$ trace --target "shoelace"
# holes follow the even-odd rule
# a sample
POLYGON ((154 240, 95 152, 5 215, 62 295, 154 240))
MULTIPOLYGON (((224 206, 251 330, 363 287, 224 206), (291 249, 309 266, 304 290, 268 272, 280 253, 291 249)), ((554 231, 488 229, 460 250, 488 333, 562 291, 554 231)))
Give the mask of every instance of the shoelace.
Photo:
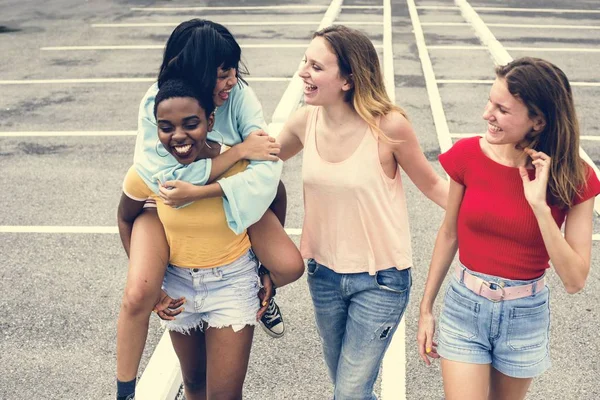
POLYGON ((269 324, 276 320, 280 318, 280 316, 278 312, 277 311, 275 302, 271 300, 269 304, 269 306, 266 312, 263 317, 263 318, 267 320, 269 324))

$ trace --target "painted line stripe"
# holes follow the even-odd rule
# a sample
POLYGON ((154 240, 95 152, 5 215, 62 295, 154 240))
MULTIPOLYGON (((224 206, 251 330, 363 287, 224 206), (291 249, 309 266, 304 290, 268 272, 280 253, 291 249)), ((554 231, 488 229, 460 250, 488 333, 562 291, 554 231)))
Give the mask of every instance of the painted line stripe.
POLYGON ((178 359, 174 351, 170 337, 169 331, 165 330, 146 367, 136 387, 136 397, 141 399, 156 400, 173 400, 175 399, 182 381, 182 376, 178 359))
MULTIPOLYGON (((561 9, 539 8, 519 8, 497 7, 493 7, 477 6, 472 8, 475 10, 484 12, 489 11, 518 12, 524 12, 547 13, 570 13, 593 14, 599 14, 600 10, 572 9, 561 9)), ((418 6, 417 9, 430 10, 456 10, 459 8, 456 6, 418 6)))
POLYGON ((592 240, 596 241, 600 241, 600 234, 593 234, 592 236, 592 240))
MULTIPOLYGON (((32 226, 10 225, 0 226, 0 233, 33 233, 56 234, 117 234, 119 229, 115 226, 32 226)), ((289 236, 301 235, 303 229, 295 228, 286 228, 285 231, 289 236)))
MULTIPOLYGON (((474 132, 472 133, 450 133, 451 138, 469 138, 475 136, 482 136, 485 134, 481 132, 476 133, 474 132)), ((588 141, 600 141, 600 136, 581 135, 579 140, 588 141)))
MULTIPOLYGON (((393 336, 382 362, 381 395, 382 400, 406 400, 406 365, 405 330, 405 318, 402 318, 399 326, 393 336)), ((394 61, 392 38, 392 25, 391 0, 384 0, 383 3, 383 72, 386 91, 392 103, 395 103, 395 84, 394 61)))
MULTIPOLYGON (((252 21, 242 22, 238 21, 234 22, 226 22, 220 21, 218 22, 226 26, 276 26, 301 25, 318 26, 320 21, 278 21, 260 22, 252 21)), ((121 23, 99 24, 92 24, 91 27, 98 28, 120 28, 143 27, 173 27, 178 26, 181 22, 165 22, 163 23, 121 23)), ((383 22, 369 21, 336 21, 336 23, 349 26, 352 25, 381 25, 383 22)))
MULTIPOLYGON (((504 49, 513 51, 536 52, 600 52, 600 48, 556 48, 534 47, 504 47, 504 49)), ((487 47, 483 46, 471 45, 432 45, 427 47, 431 50, 470 50, 468 51, 477 50, 487 50, 487 47)))
MULTIPOLYGON (((206 7, 155 7, 151 8, 135 7, 130 8, 131 11, 147 11, 158 12, 163 11, 168 12, 191 11, 231 11, 276 10, 287 10, 291 9, 312 10, 324 10, 329 7, 325 5, 277 5, 275 6, 228 6, 206 7)), ((341 9, 382 9, 384 6, 342 6, 341 9)))
MULTIPOLYGON (((277 137, 291 113, 297 109, 303 96, 303 83, 298 74, 298 70, 304 64, 300 61, 291 81, 276 107, 267 130, 272 136, 277 137)), ((332 0, 319 25, 318 30, 322 29, 333 24, 340 12, 344 0, 332 0)), ((302 47, 307 48, 308 43, 302 47)))
POLYGON ((49 137, 72 136, 137 136, 137 131, 133 130, 131 131, 28 131, 0 132, 0 137, 49 137))
MULTIPOLYGON (((462 16, 472 25, 476 35, 489 51, 497 65, 504 65, 513 60, 508 51, 510 48, 505 48, 495 37, 483 21, 466 0, 455 0, 455 3, 460 7, 462 16)), ((600 176, 600 171, 593 161, 587 154, 584 149, 580 145, 579 150, 580 156, 592 167, 597 177, 600 176)), ((594 204, 594 209, 596 214, 600 214, 600 199, 596 197, 594 204)))
MULTIPOLYGON (((488 23, 485 25, 492 27, 519 28, 546 29, 560 29, 599 30, 600 26, 592 25, 551 25, 529 24, 518 24, 496 23, 488 23)), ((470 26, 470 24, 466 22, 429 22, 421 24, 424 26, 470 26)))
MULTIPOLYGON (((492 85, 494 81, 492 80, 463 80, 441 79, 437 79, 438 84, 481 84, 492 85)), ((571 86, 576 87, 600 87, 600 82, 570 82, 571 86)))
MULTIPOLYGON (((12 85, 35 84, 69 84, 73 83, 78 84, 83 83, 87 84, 92 83, 92 84, 99 83, 139 83, 143 82, 152 83, 156 81, 156 77, 140 78, 135 78, 92 78, 70 79, 47 79, 15 80, 0 80, 0 85, 12 85)), ((291 80, 291 77, 245 77, 244 79, 249 82, 286 82, 291 80)))
MULTIPOLYGON (((43 47, 39 50, 46 51, 69 51, 86 50, 84 51, 93 50, 155 50, 164 49, 164 45, 104 45, 100 46, 59 46, 43 47)), ((306 48, 308 44, 282 43, 280 44, 241 44, 240 47, 244 49, 255 48, 306 48)), ((375 44, 375 48, 382 48, 382 44, 375 44)))
POLYGON ((452 145, 452 141, 449 135, 449 130, 439 90, 426 43, 419 17, 414 0, 407 0, 410 15, 419 55, 424 75, 433 118, 439 144, 442 153, 448 150, 452 145))

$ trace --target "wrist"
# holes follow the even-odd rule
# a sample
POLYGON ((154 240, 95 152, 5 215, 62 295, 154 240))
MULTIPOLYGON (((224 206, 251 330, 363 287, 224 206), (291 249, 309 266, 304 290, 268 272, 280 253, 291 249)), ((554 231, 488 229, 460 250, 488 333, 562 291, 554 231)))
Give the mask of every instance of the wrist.
POLYGON ((429 302, 422 301, 419 309, 421 315, 425 315, 432 314, 433 304, 429 302))
POLYGON ((237 161, 239 161, 247 158, 247 155, 246 146, 243 142, 231 148, 230 151, 234 151, 235 157, 237 161))
POLYGON ((551 212, 550 208, 546 202, 542 202, 544 203, 534 204, 530 204, 531 207, 533 211, 536 216, 541 216, 546 214, 550 214, 551 212))

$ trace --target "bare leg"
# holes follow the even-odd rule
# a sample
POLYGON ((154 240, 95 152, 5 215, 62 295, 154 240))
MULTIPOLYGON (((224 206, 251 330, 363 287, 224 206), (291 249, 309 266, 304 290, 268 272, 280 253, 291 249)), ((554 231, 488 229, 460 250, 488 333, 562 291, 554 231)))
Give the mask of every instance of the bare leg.
POLYGON ((247 326, 235 333, 231 327, 218 329, 214 328, 210 328, 206 330, 206 349, 208 370, 207 371, 207 391, 209 400, 235 400, 242 399, 243 385, 246 376, 253 336, 254 326, 247 326))
POLYGON ((441 364, 445 396, 446 400, 487 400, 490 383, 490 374, 491 366, 488 364, 473 364, 451 361, 443 358, 441 364))
POLYGON ((117 379, 121 381, 129 381, 136 378, 147 335, 150 315, 154 306, 159 299, 161 285, 169 258, 169 250, 163 228, 155 210, 146 209, 134 222, 131 240, 130 259, 126 285, 118 319, 117 332, 117 379))
POLYGON ((271 278, 276 287, 281 287, 294 281, 300 278, 304 272, 304 264, 301 256, 296 246, 289 237, 275 215, 271 210, 267 211, 260 220, 249 228, 248 231, 253 250, 260 261, 271 273, 271 278))
POLYGON ((171 340, 175 351, 179 359, 183 378, 185 395, 187 400, 207 400, 206 370, 207 366, 206 343, 205 333, 197 329, 193 329, 189 334, 183 334, 175 332, 170 332, 171 340))
POLYGON ((533 379, 529 378, 524 379, 520 378, 514 378, 503 374, 492 367, 491 372, 491 379, 489 400, 523 400, 533 379))

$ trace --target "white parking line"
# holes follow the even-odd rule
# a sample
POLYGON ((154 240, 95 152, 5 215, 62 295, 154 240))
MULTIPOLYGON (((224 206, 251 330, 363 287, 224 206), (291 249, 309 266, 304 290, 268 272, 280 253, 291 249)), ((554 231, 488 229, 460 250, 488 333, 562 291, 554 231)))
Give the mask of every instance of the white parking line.
MULTIPOLYGON (((46 51, 77 51, 84 50, 86 51, 93 50, 160 50, 164 49, 164 45, 103 45, 99 46, 59 46, 43 47, 39 50, 46 51)), ((241 49, 258 48, 307 48, 306 44, 287 43, 275 44, 267 44, 240 44, 241 49)), ((375 44, 375 48, 382 48, 382 44, 375 44)))
MULTIPOLYGON (((492 85, 494 81, 492 80, 477 80, 455 79, 437 79, 438 84, 481 84, 492 85)), ((574 87, 600 87, 600 82, 570 82, 570 85, 574 87)))
MULTIPOLYGON (((477 6, 472 8, 475 10, 484 12, 489 11, 516 12, 522 12, 545 13, 558 13, 562 14, 567 13, 590 14, 599 14, 600 10, 572 9, 562 9, 540 8, 519 8, 497 7, 493 7, 477 6)), ((417 9, 430 10, 458 10, 458 6, 418 6, 417 9)))
POLYGON ((4 132, 0 131, 0 137, 49 137, 72 136, 133 136, 137 135, 137 131, 134 130, 130 131, 26 131, 18 132, 20 131, 4 132))
POLYGON ((427 46, 425 40, 418 13, 415 5, 414 0, 407 0, 408 5, 419 55, 421 61, 431 108, 440 148, 442 153, 448 150, 452 145, 452 141, 449 135, 449 130, 442 102, 431 61, 429 56, 428 49, 432 46, 427 46))
MULTIPOLYGON (((600 52, 600 48, 558 48, 536 47, 503 47, 507 50, 515 51, 532 52, 590 52, 594 53, 596 52, 600 52)), ((431 50, 466 50, 471 51, 476 50, 478 51, 483 50, 487 50, 487 47, 483 46, 473 45, 432 45, 427 47, 431 50)))
MULTIPOLYGON (((70 79, 39 79, 17 80, 0 80, 0 85, 12 85, 35 84, 70 84, 74 83, 78 84, 83 83, 87 84, 90 83, 134 83, 147 82, 152 83, 156 81, 156 77, 151 77, 147 78, 92 78, 70 79)), ((244 77, 244 80, 251 82, 283 82, 290 81, 292 77, 244 77)))
MULTIPOLYGON (((519 24, 497 23, 486 23, 487 26, 495 27, 518 28, 546 29, 563 29, 596 30, 600 30, 600 26, 592 25, 553 25, 531 24, 519 24)), ((424 26, 469 26, 470 24, 466 22, 427 22, 421 24, 424 26)))
MULTIPOLYGON (((0 226, 0 233, 31 233, 54 234, 62 233, 69 234, 117 234, 119 229, 115 226, 33 226, 11 225, 0 226)), ((302 229, 296 228, 286 228, 285 230, 288 235, 291 236, 301 235, 302 229)))
MULTIPOLYGON (((292 9, 311 10, 311 9, 318 10, 324 10, 328 9, 328 5, 277 5, 275 6, 226 6, 204 7, 155 7, 151 8, 135 7, 129 9, 132 11, 146 11, 159 12, 164 11, 168 12, 191 11, 258 11, 263 10, 267 11, 272 10, 288 10, 292 9)), ((384 6, 342 6, 341 9, 382 9, 384 6)))
MULTIPOLYGON (((381 396, 382 400, 402 400, 406 399, 406 359, 405 336, 405 318, 402 318, 398 327, 392 338, 389 346, 385 354, 382 362, 381 383, 381 396)), ((383 56, 383 72, 385 83, 386 91, 392 103, 395 103, 394 60, 392 40, 392 27, 391 4, 390 0, 383 0, 383 43, 384 47, 383 56)))
MULTIPOLYGON (((455 3, 461 8, 461 13, 466 20, 472 24, 479 39, 486 45, 494 60, 496 60, 496 64, 503 65, 508 62, 512 61, 512 57, 506 52, 512 48, 502 46, 500 42, 497 41, 495 37, 477 13, 466 0, 455 0, 455 3)), ((592 167, 596 175, 600 177, 600 171, 591 158, 587 154, 580 145, 579 150, 580 156, 592 167)), ((600 214, 600 199, 596 197, 594 204, 594 209, 596 214, 600 214)), ((600 51, 600 49, 595 50, 600 51)))
MULTIPOLYGON (((266 22, 248 21, 240 21, 228 22, 220 21, 218 22, 226 26, 260 26, 264 27, 269 26, 308 25, 311 26, 318 26, 320 22, 318 21, 270 21, 266 22)), ((143 27, 173 27, 177 26, 182 22, 165 22, 161 23, 111 23, 101 24, 103 23, 92 24, 91 27, 98 28, 120 28, 143 27)), ((369 21, 336 21, 336 23, 349 26, 354 25, 381 25, 383 22, 369 21)))
POLYGON ((592 236, 592 240, 595 241, 600 241, 600 234, 593 234, 592 236))

